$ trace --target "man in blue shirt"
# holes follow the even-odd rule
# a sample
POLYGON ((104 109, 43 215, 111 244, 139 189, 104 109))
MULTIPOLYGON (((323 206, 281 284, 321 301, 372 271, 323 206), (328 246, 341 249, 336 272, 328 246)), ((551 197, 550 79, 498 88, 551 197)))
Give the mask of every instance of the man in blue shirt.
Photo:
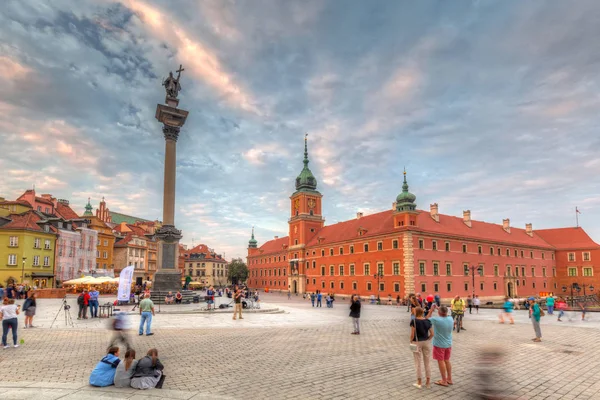
POLYGON ((322 307, 322 295, 320 291, 317 291, 317 306, 315 307, 322 307))
POLYGON ((452 317, 448 315, 448 308, 444 306, 438 308, 437 305, 433 305, 431 308, 427 317, 431 322, 434 329, 433 346, 433 358, 438 361, 438 365, 442 379, 434 383, 438 385, 443 386, 453 385, 450 360, 452 344, 452 333, 454 323, 452 317), (432 317, 433 311, 438 309, 438 316, 432 317))
POLYGON ((90 297, 89 301, 88 302, 90 310, 91 317, 94 318, 98 318, 99 294, 95 287, 92 287, 89 293, 90 297))

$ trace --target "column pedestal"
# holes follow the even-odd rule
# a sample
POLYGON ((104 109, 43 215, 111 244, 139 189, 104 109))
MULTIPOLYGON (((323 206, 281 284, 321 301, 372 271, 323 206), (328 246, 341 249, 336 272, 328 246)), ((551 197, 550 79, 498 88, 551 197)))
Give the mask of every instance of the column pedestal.
POLYGON ((152 292, 158 296, 165 296, 170 290, 174 293, 182 288, 181 278, 181 274, 178 268, 178 259, 179 241, 181 238, 181 231, 177 230, 173 225, 164 225, 155 232, 155 236, 158 241, 158 252, 157 256, 159 261, 159 269, 155 274, 155 278, 153 284, 152 292))

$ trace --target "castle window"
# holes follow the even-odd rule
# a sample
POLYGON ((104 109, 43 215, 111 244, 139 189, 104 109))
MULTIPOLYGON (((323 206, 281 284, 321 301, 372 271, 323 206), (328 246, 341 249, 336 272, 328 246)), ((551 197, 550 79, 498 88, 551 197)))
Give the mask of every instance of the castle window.
POLYGON ((323 248, 321 251, 321 255, 323 258, 325 254, 325 250, 323 248))
POLYGON ((382 251, 382 246, 383 248, 382 242, 378 242, 377 245, 377 247, 378 251, 382 251))
POLYGON ((341 247, 339 249, 339 254, 342 255, 344 254, 344 249, 345 248, 341 247))
POLYGON ((334 255, 334 251, 333 248, 330 248, 330 256, 333 256, 334 255))
POLYGON ((478 254, 482 254, 482 246, 479 245, 478 248, 478 254))
POLYGON ((369 251, 369 247, 368 243, 365 243, 364 246, 364 252, 368 252, 369 251))
POLYGON ((464 244, 463 243, 462 248, 463 253, 467 253, 467 246, 468 245, 464 244))
POLYGON ((435 251, 437 251, 437 241, 433 240, 432 243, 432 249, 435 251))
POLYGON ((450 251, 450 242, 445 242, 445 251, 448 252, 450 251))
POLYGON ((393 240, 392 244, 393 249, 398 249, 398 240, 393 240))
POLYGON ((494 251, 493 247, 490 247, 490 255, 494 256, 492 255, 494 255, 494 251))
POLYGON ((424 241, 423 239, 419 239, 418 243, 419 247, 419 249, 424 249, 424 241))
POLYGON ((354 254, 354 247, 352 244, 350 247, 350 254, 354 254))

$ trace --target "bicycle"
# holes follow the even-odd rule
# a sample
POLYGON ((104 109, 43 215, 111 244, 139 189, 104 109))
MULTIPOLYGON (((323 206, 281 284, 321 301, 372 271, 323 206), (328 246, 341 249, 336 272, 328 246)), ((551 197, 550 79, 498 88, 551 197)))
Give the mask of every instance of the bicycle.
POLYGON ((461 331, 462 327, 462 321, 464 314, 455 312, 452 312, 452 315, 455 322, 456 328, 456 333, 458 333, 461 331))

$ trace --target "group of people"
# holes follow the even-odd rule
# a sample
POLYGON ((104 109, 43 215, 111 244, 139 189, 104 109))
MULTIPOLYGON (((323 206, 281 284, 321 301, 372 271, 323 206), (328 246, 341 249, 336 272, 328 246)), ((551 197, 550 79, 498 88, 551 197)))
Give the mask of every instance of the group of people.
POLYGON ((27 284, 21 284, 17 283, 13 284, 11 283, 5 288, 0 283, 0 298, 4 299, 4 297, 17 300, 22 299, 27 299, 30 292, 34 291, 34 288, 27 284))
MULTIPOLYGON (((309 294, 310 302, 311 300, 312 307, 322 307, 322 301, 324 296, 319 289, 317 291, 309 294)), ((325 295, 326 304, 327 308, 333 308, 333 304, 335 300, 335 296, 333 293, 329 293, 325 295)))
MULTIPOLYGON (((2 304, 0 307, 0 317, 2 321, 2 345, 4 349, 9 348, 8 341, 8 336, 9 330, 12 331, 13 347, 18 348, 18 316, 21 311, 21 306, 14 303, 16 298, 2 297, 2 304)), ((36 298, 36 294, 34 290, 30 290, 27 294, 22 308, 25 314, 25 328, 34 328, 33 323, 33 317, 35 316, 37 304, 36 298)))
POLYGON ((98 318, 99 299, 100 293, 93 285, 89 291, 84 288, 77 298, 78 309, 78 319, 88 319, 87 313, 88 307, 89 309, 91 318, 98 318))
POLYGON ((120 351, 119 347, 113 346, 108 349, 107 355, 101 359, 91 373, 89 380, 90 385, 100 387, 104 387, 113 385, 120 388, 130 387, 140 389, 162 388, 163 383, 166 377, 163 372, 164 368, 158 357, 158 351, 154 348, 150 349, 145 356, 139 360, 136 360, 136 352, 131 348, 127 349, 124 360, 119 359, 120 351))
POLYGON ((165 295, 165 304, 181 304, 183 297, 183 296, 179 290, 174 296, 170 290, 167 295, 166 297, 165 295))

